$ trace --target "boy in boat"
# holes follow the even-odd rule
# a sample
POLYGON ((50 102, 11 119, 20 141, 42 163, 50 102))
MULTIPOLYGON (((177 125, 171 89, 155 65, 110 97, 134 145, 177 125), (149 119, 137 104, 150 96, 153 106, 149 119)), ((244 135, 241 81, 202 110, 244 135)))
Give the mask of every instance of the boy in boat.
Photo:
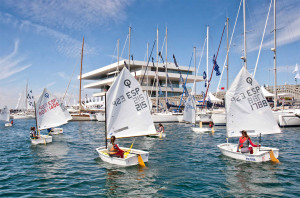
POLYGON ((163 125, 160 123, 159 122, 159 127, 157 131, 159 133, 164 133, 165 132, 164 129, 163 125))
POLYGON ((37 138, 38 138, 38 136, 36 132, 35 127, 31 127, 30 136, 32 139, 37 138))
POLYGON ((253 147, 260 147, 260 145, 256 145, 254 144, 253 143, 245 130, 243 130, 242 132, 241 130, 242 136, 241 138, 240 136, 239 142, 237 147, 237 151, 238 153, 240 148, 241 149, 241 153, 248 153, 253 154, 253 150, 252 146, 253 147), (252 147, 251 146, 250 148, 249 146, 249 142, 251 145, 252 147))
POLYGON ((111 141, 108 145, 108 150, 110 157, 119 157, 123 158, 124 156, 124 151, 119 148, 117 144, 115 144, 115 140, 116 138, 115 136, 111 136, 111 141))

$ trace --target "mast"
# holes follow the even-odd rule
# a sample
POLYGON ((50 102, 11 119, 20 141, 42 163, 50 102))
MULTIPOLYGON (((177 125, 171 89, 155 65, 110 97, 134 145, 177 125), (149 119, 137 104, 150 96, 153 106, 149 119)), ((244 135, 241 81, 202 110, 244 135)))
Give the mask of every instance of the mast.
POLYGON ((79 98, 79 113, 81 116, 81 110, 82 106, 81 101, 81 91, 82 77, 82 69, 83 55, 84 41, 84 36, 83 38, 82 48, 81 57, 81 61, 80 76, 80 83, 79 98))
POLYGON ((129 26, 129 43, 128 56, 128 62, 129 60, 128 67, 129 72, 130 70, 130 52, 131 38, 131 26, 129 26))
POLYGON ((229 56, 228 58, 229 52, 229 42, 228 44, 229 38, 229 28, 228 30, 229 23, 229 19, 228 16, 226 21, 227 29, 227 58, 226 63, 227 61, 226 65, 227 75, 227 83, 226 87, 227 85, 227 91, 229 88, 229 79, 228 81, 229 77, 229 67, 228 69, 229 63, 229 56))
POLYGON ((167 26, 166 28, 166 48, 165 46, 166 52, 166 64, 165 66, 166 80, 165 80, 166 92, 165 100, 167 103, 168 99, 168 76, 167 71, 168 73, 167 66, 167 60, 168 62, 167 57, 167 26))
POLYGON ((245 7, 246 9, 246 4, 245 0, 243 0, 243 13, 244 29, 244 55, 243 59, 245 64, 246 70, 247 68, 247 53, 246 38, 246 11, 245 7))
POLYGON ((274 109, 276 109, 277 105, 277 76, 276 59, 276 0, 274 0, 274 48, 272 50, 274 53, 274 109))
POLYGON ((119 40, 121 39, 118 39, 117 42, 117 72, 119 72, 119 40))
POLYGON ((206 80, 206 84, 208 87, 208 63, 209 65, 208 59, 209 53, 208 55, 209 46, 208 48, 209 44, 208 46, 209 42, 209 26, 207 26, 207 51, 206 64, 206 68, 207 72, 205 73, 207 74, 206 77, 207 75, 206 80))
MULTIPOLYGON (((149 59, 149 44, 147 41, 147 62, 149 59)), ((146 73, 147 77, 146 76, 147 79, 147 86, 149 86, 149 84, 148 79, 149 81, 148 76, 148 65, 146 68, 147 71, 147 75, 146 73)), ((148 93, 148 92, 147 91, 147 93, 148 93)))
POLYGON ((158 26, 157 29, 157 60, 156 75, 156 79, 157 77, 156 82, 156 110, 158 113, 158 105, 159 107, 158 102, 158 79, 159 81, 158 76, 158 55, 159 57, 158 52, 159 54, 158 49, 158 42, 159 44, 158 39, 158 26))
POLYGON ((193 87, 194 85, 194 95, 196 98, 196 84, 195 86, 196 80, 196 72, 197 74, 196 69, 196 47, 194 47, 194 61, 195 75, 195 79, 193 87))
POLYGON ((106 150, 107 148, 107 106, 106 95, 106 91, 105 94, 105 140, 106 150))
POLYGON ((27 99, 28 93, 28 80, 27 80, 25 92, 25 104, 26 108, 25 106, 26 110, 27 112, 28 110, 28 97, 27 99))
POLYGON ((38 134, 38 136, 40 136, 40 132, 38 128, 37 119, 36 106, 35 100, 34 103, 35 117, 36 127, 38 134))

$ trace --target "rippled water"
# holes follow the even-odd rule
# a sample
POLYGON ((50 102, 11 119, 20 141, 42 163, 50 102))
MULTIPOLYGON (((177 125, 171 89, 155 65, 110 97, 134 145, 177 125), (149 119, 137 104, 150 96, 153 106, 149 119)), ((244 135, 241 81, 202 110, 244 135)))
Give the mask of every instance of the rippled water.
MULTIPOLYGON (((0 129, 0 197, 73 197, 77 196, 98 197, 227 197, 299 197, 300 174, 300 128, 291 128, 283 129, 283 134, 263 137, 263 145, 280 148, 280 164, 274 164, 270 162, 262 163, 255 163, 239 161, 222 156, 217 147, 219 143, 225 142, 225 127, 217 129, 214 135, 208 134, 200 135, 190 131, 190 125, 182 124, 164 124, 168 136, 163 140, 156 138, 142 137, 136 138, 134 148, 150 151, 149 161, 144 169, 138 166, 125 168, 105 163, 99 158, 95 148, 104 145, 104 123, 94 122, 71 122, 64 126, 64 134, 54 136, 52 144, 32 146, 29 139, 29 128, 35 124, 34 120, 15 120, 14 126, 6 129, 1 122, 0 129)), ((120 145, 129 147, 134 139, 117 140, 120 145)))

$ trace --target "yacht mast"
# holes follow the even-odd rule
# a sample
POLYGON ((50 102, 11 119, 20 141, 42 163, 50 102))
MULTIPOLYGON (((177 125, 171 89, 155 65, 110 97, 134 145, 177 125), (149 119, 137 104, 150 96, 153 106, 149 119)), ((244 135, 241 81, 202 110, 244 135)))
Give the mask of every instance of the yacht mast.
POLYGON ((274 48, 272 50, 274 53, 274 109, 276 109, 277 105, 277 76, 276 59, 276 0, 274 0, 274 31, 273 29, 274 33, 274 48))
POLYGON ((229 34, 229 28, 228 30, 229 24, 229 20, 228 16, 226 21, 227 29, 227 58, 226 63, 227 61, 226 65, 227 75, 227 91, 229 88, 229 67, 228 69, 229 63, 229 55, 228 57, 229 53, 229 45, 228 40, 229 42, 229 36, 228 38, 229 34))
POLYGON ((82 77, 82 69, 83 55, 84 42, 84 38, 83 36, 82 48, 81 57, 81 61, 80 76, 80 83, 79 98, 79 113, 81 116, 81 110, 82 106, 81 101, 81 91, 82 77))
POLYGON ((165 67, 166 78, 165 82, 166 92, 165 100, 167 103, 168 99, 168 75, 167 71, 168 73, 167 66, 167 60, 168 62, 167 55, 167 26, 166 29, 166 36, 165 34, 166 38, 166 48, 165 46, 166 50, 166 60, 165 64, 166 62, 165 67))
POLYGON ((196 76, 197 78, 196 73, 197 73, 196 66, 196 47, 194 47, 194 63, 195 73, 194 77, 195 75, 194 85, 193 83, 194 89, 194 95, 196 99, 196 76))
POLYGON ((129 26, 129 44, 128 55, 128 59, 129 63, 128 64, 128 69, 130 73, 130 51, 131 37, 131 26, 129 26))
POLYGON ((117 42, 117 72, 119 72, 119 43, 120 39, 118 39, 117 42))
POLYGON ((158 100, 158 79, 159 81, 158 74, 158 62, 159 58, 158 57, 159 57, 158 46, 159 42, 158 41, 158 28, 157 26, 157 60, 156 75, 156 79, 157 77, 156 82, 156 110, 158 113, 158 105, 159 107, 158 100))
POLYGON ((245 64, 246 70, 247 68, 247 53, 246 38, 246 11, 245 7, 246 9, 246 4, 245 0, 243 0, 243 13, 244 29, 244 55, 243 59, 245 64))
POLYGON ((209 54, 208 53, 209 47, 208 49, 209 43, 209 26, 207 26, 207 50, 206 65, 206 71, 207 69, 206 76, 206 84, 208 87, 208 63, 209 65, 208 58, 209 54))

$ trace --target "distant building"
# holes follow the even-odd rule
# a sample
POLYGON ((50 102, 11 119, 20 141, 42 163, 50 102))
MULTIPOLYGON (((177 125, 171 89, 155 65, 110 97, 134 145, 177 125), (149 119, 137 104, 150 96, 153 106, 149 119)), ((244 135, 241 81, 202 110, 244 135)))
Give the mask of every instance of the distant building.
MULTIPOLYGON (((167 95, 168 97, 181 95, 183 91, 182 84, 180 81, 180 72, 181 72, 183 80, 187 80, 187 83, 193 83, 195 79, 195 71, 194 67, 180 66, 176 67, 174 63, 167 63, 167 73, 169 79, 166 86, 166 74, 164 65, 161 63, 158 64, 158 76, 160 85, 158 89, 159 97, 165 97, 167 90, 167 95)), ((85 85, 84 88, 93 89, 99 89, 92 95, 95 97, 99 97, 104 96, 106 91, 107 91, 114 81, 119 71, 121 71, 124 66, 124 59, 118 63, 117 62, 100 68, 89 72, 82 75, 82 80, 89 80, 94 82, 85 85)), ((156 97, 156 81, 155 81, 157 65, 150 62, 147 69, 147 62, 134 60, 130 62, 130 71, 133 76, 141 83, 143 90, 148 92, 149 96, 156 97)), ((204 81, 202 76, 197 76, 196 82, 204 81)), ((127 65, 129 61, 125 60, 127 65)))

